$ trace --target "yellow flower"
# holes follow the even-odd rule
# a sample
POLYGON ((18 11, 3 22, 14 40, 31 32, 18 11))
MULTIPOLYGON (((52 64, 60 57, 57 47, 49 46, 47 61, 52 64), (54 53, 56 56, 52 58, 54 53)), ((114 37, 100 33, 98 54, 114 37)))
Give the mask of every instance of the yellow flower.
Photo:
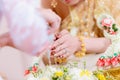
POLYGON ((84 70, 80 72, 80 76, 85 76, 83 75, 90 76, 91 74, 92 73, 88 71, 88 70, 84 70))
POLYGON ((106 80, 105 76, 102 74, 97 74, 97 78, 100 80, 106 80))
POLYGON ((59 77, 63 76, 63 72, 61 71, 57 71, 56 73, 55 71, 55 76, 58 77, 59 77))

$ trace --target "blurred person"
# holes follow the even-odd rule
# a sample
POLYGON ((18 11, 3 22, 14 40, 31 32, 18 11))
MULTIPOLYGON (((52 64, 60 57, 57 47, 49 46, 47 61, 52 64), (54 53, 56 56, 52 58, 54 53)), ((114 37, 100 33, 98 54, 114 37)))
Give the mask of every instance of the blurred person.
POLYGON ((34 55, 36 55, 39 50, 40 52, 45 49, 48 45, 48 39, 50 35, 51 34, 53 33, 59 28, 61 19, 60 18, 58 15, 51 10, 49 9, 40 8, 38 0, 34 1, 30 0, 22 0, 24 1, 16 0, 11 0, 13 1, 5 0, 0 0, 1 1, 1 5, 0 14, 5 15, 6 18, 9 26, 10 32, 5 33, 0 36, 0 47, 9 46, 15 47, 21 50, 25 51, 34 55), (24 43, 27 44, 23 49, 22 47, 24 43), (29 37, 29 41, 26 40, 28 39, 25 39, 29 37), (19 44, 22 43, 22 45, 19 44), (51 27, 48 27, 49 26, 51 27))

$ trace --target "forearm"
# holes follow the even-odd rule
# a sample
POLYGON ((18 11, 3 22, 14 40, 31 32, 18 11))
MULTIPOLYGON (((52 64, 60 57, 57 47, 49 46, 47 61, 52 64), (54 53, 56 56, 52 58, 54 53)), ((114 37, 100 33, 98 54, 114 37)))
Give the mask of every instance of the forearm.
POLYGON ((104 38, 88 38, 90 39, 86 38, 85 41, 87 53, 101 53, 105 51, 111 43, 110 39, 104 38))

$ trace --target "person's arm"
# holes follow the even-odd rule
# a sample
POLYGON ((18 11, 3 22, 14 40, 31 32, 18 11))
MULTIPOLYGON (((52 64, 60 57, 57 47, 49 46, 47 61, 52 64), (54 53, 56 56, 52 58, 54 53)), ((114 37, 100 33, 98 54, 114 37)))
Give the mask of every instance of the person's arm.
POLYGON ((101 53, 105 51, 111 43, 111 41, 109 39, 105 38, 87 38, 83 39, 83 41, 82 43, 81 40, 79 38, 71 35, 70 34, 68 31, 65 30, 61 31, 60 35, 62 36, 54 42, 51 49, 53 50, 51 51, 54 52, 54 56, 59 57, 59 56, 67 58, 68 57, 73 54, 74 54, 78 51, 81 51, 82 50, 82 46, 81 46, 83 43, 84 41, 86 50, 87 53, 101 53), (53 47, 55 49, 52 49, 53 47))
POLYGON ((86 45, 87 54, 88 53, 100 53, 105 52, 105 51, 111 43, 110 39, 104 38, 88 38, 84 39, 84 41, 86 45))

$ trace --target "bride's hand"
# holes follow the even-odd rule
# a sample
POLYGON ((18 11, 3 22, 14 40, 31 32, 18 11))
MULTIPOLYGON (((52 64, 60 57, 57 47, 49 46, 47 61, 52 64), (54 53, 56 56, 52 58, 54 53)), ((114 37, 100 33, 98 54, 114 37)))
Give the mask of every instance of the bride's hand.
POLYGON ((66 58, 73 54, 77 51, 81 49, 81 43, 78 38, 71 35, 70 34, 67 30, 64 30, 59 33, 59 37, 53 44, 51 48, 52 52, 50 52, 55 54, 52 54, 56 57, 61 57, 66 58))

